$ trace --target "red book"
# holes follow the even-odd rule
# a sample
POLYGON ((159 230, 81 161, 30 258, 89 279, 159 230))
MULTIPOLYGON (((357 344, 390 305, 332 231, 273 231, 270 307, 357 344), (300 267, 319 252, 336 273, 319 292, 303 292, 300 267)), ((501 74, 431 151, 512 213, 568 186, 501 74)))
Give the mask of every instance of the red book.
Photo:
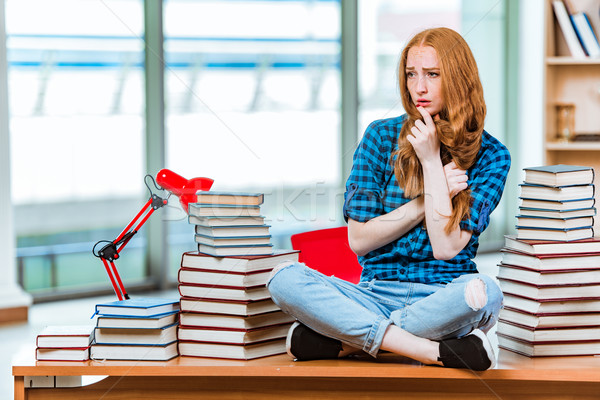
POLYGON ((279 310, 280 308, 270 299, 254 301, 248 301, 222 300, 186 297, 182 297, 180 303, 182 312, 214 313, 219 314, 247 316, 265 313, 279 310))
POLYGON ((87 348, 93 340, 94 326, 92 325, 54 325, 52 326, 47 326, 36 336, 36 346, 40 348, 87 348))
POLYGON ((509 308, 530 314, 539 315, 558 315, 567 314, 590 313, 600 313, 600 299, 584 300, 570 300, 566 301, 556 300, 541 300, 529 299, 516 294, 504 293, 504 304, 505 308, 509 308))
POLYGON ((533 342, 520 339, 500 333, 498 333, 498 343, 500 348, 518 353, 530 357, 557 356, 570 356, 593 355, 600 354, 600 340, 576 341, 533 342))
POLYGON ((501 251, 503 264, 507 264, 525 267, 541 271, 566 270, 575 270, 600 269, 600 252, 584 253, 545 254, 530 254, 503 247, 501 251))
POLYGON ((505 247, 514 250, 529 254, 534 254, 538 255, 545 254, 562 255, 562 256, 579 253, 600 253, 600 237, 593 237, 591 238, 567 242, 540 240, 533 240, 517 239, 515 235, 505 235, 505 247))
POLYGON ((567 300, 600 299, 600 284, 583 284, 561 285, 539 285, 501 278, 498 278, 501 290, 505 293, 514 294, 531 299, 540 300, 567 300))
POLYGON ((180 284, 178 288, 180 295, 184 297, 205 298, 219 300, 230 300, 253 301, 262 300, 271 298, 270 294, 266 286, 255 287, 248 289, 241 287, 233 287, 210 285, 194 284, 180 284))
POLYGON ((499 263, 498 278, 508 279, 525 283, 548 286, 549 285, 561 286, 572 285, 587 285, 596 284, 600 285, 600 268, 585 270, 563 270, 541 271, 521 266, 499 263))
POLYGON ((600 327, 600 313, 565 313, 543 314, 535 314, 523 312, 524 311, 504 306, 504 308, 500 310, 499 319, 503 321, 532 329, 548 328, 581 327, 592 327, 590 326, 600 327))
POLYGON ((195 269, 210 270, 228 272, 238 272, 245 273, 259 271, 271 270, 280 263, 284 261, 297 261, 299 257, 299 251, 291 250, 274 250, 272 255, 239 256, 217 257, 196 251, 186 252, 182 255, 181 267, 189 269, 195 269))
POLYGON ((271 312, 250 316, 224 315, 220 314, 198 313, 180 313, 180 325, 188 327, 202 327, 207 328, 230 329, 246 330, 255 329, 263 327, 290 323, 294 321, 293 317, 281 311, 275 311, 271 312))

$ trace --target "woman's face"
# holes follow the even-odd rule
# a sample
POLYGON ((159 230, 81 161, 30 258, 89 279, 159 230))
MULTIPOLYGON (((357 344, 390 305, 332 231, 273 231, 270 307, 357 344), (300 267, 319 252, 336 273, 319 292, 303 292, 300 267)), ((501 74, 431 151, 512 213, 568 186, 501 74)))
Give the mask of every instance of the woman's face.
POLYGON ((442 79, 437 54, 434 48, 427 46, 415 46, 410 49, 407 56, 406 69, 405 73, 408 89, 413 103, 417 106, 423 107, 435 119, 444 107, 444 101, 442 95, 442 79))

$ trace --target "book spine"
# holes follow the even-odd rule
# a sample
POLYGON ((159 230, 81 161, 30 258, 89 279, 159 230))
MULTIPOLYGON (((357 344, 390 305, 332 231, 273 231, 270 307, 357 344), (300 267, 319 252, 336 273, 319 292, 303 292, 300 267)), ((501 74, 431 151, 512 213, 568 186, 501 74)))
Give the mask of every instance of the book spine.
POLYGON ((552 4, 556 18, 558 22, 570 52, 573 57, 580 58, 585 58, 585 53, 576 35, 573 25, 572 25, 567 11, 565 5, 562 0, 553 0, 552 4))
POLYGON ((590 22, 588 18, 587 14, 582 12, 572 16, 573 24, 585 50, 590 57, 596 58, 600 57, 600 45, 594 32, 590 22))

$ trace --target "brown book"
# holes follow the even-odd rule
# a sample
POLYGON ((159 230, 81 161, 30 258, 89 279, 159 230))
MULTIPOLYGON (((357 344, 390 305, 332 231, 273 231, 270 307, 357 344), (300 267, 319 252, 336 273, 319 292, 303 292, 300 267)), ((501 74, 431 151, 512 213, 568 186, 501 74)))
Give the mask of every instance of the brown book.
POLYGON ((196 193, 197 203, 211 204, 240 205, 252 205, 256 206, 261 205, 264 201, 264 193, 232 192, 208 191, 200 191, 196 193))
POLYGON ((272 254, 268 255, 216 257, 211 255, 195 251, 185 252, 182 256, 181 266, 185 268, 232 272, 248 272, 269 270, 273 268, 283 261, 297 261, 299 257, 299 251, 293 250, 274 250, 272 254))
POLYGON ((285 338, 292 323, 277 325, 245 330, 239 329, 222 329, 201 327, 194 327, 180 326, 178 333, 178 337, 180 341, 206 342, 209 343, 222 343, 244 345, 262 342, 269 340, 285 338))
POLYGON ((248 316, 281 310, 271 299, 255 301, 242 301, 226 300, 204 299, 198 298, 182 297, 180 301, 182 312, 208 313, 232 315, 248 316))

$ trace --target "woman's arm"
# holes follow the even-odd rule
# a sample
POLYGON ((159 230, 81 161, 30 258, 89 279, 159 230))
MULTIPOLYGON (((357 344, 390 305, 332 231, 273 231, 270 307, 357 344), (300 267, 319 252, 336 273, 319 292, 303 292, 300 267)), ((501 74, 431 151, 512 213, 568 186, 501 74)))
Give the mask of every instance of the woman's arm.
MULTIPOLYGON (((436 133, 436 127, 430 114, 422 107, 417 107, 423 117, 423 121, 417 120, 411 131, 412 135, 408 135, 407 139, 414 148, 423 170, 424 184, 424 212, 428 235, 433 249, 435 259, 450 259, 457 255, 466 245, 471 237, 471 232, 462 230, 458 226, 447 234, 445 228, 452 213, 452 194, 440 156, 440 143, 436 133)), ((465 178, 462 186, 463 191, 467 186, 465 178)))
MULTIPOLYGON (((372 219, 366 222, 359 222, 350 218, 348 220, 348 229, 349 243, 352 250, 359 256, 363 256, 369 252, 390 243, 404 235, 422 221, 425 216, 425 209, 423 195, 409 202, 387 214, 372 219)), ((455 164, 452 162, 444 166, 445 184, 447 185, 451 198, 461 191, 467 188, 467 178, 466 171, 458 169, 455 164)))
POLYGON ((422 196, 419 197, 386 214, 377 217, 365 222, 361 222, 348 218, 348 238, 351 249, 359 256, 363 256, 371 251, 381 247, 401 237, 423 220, 424 214, 424 205, 422 196))

